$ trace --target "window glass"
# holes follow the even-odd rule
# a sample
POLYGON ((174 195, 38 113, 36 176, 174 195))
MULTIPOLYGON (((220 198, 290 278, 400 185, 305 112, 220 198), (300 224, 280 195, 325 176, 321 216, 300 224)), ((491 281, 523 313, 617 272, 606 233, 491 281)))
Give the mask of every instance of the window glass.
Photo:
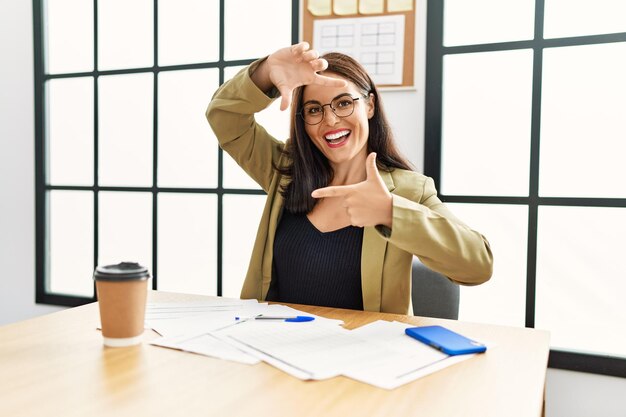
POLYGON ((204 194, 159 193, 158 198, 158 254, 157 261, 158 273, 157 280, 158 290, 196 294, 211 295, 217 295, 217 196, 204 194))
POLYGON ((48 148, 48 183, 55 185, 92 185, 94 176, 93 159, 94 106, 93 91, 93 78, 89 77, 53 79, 47 83, 47 108, 48 116, 47 120, 48 148))
POLYGON ((227 189, 259 189, 261 188, 234 160, 227 152, 223 152, 223 187, 227 189))
POLYGON ((283 111, 280 110, 280 105, 281 99, 277 98, 271 105, 256 116, 257 121, 273 136, 280 141, 285 142, 289 136, 290 122, 290 108, 283 111))
POLYGON ((225 2, 225 16, 224 39, 225 47, 224 56, 226 60, 250 59, 268 55, 278 49, 291 44, 291 23, 292 19, 291 0, 272 0, 271 6, 266 2, 255 0, 229 0, 225 2))
POLYGON ((441 192, 447 195, 528 196, 530 145, 532 74, 532 50, 516 50, 444 56, 442 125, 441 192))
POLYGON ((99 210, 98 221, 99 238, 98 251, 98 265, 116 264, 125 261, 137 262, 152 269, 152 193, 120 192, 100 192, 98 196, 99 210))
POLYGON ((216 61, 219 57, 219 31, 215 29, 219 27, 219 0, 158 0, 158 57, 159 65, 169 65, 216 61))
MULTIPOLYGON (((43 295, 64 294, 93 297, 92 281, 75 286, 76 276, 92 275, 94 264, 133 260, 152 267, 157 255, 153 250, 153 239, 157 239, 158 261, 154 268, 160 290, 216 295, 218 260, 226 256, 217 243, 218 201, 224 197, 229 210, 239 194, 227 194, 235 189, 261 189, 225 153, 221 173, 218 164, 219 147, 204 113, 220 81, 220 70, 229 77, 242 67, 233 65, 259 58, 291 44, 293 31, 292 0, 276 0, 269 9, 265 3, 252 0, 137 0, 129 2, 118 0, 83 2, 76 0, 46 0, 33 6, 43 15, 43 42, 35 41, 35 51, 42 53, 44 70, 53 76, 43 80, 44 115, 35 115, 43 120, 44 138, 37 138, 37 148, 45 151, 44 184, 66 188, 100 187, 97 200, 93 198, 93 191, 80 191, 91 197, 76 203, 59 191, 44 191, 41 196, 47 204, 43 220, 47 239, 51 237, 57 251, 41 254, 46 265, 39 275, 47 284, 43 295), (88 214, 89 229, 80 218, 67 236, 75 236, 81 231, 89 235, 75 240, 89 256, 77 251, 87 267, 69 266, 72 242, 64 244, 60 237, 77 208, 88 214), (89 77, 69 77, 73 72, 93 72, 89 77), (179 65, 188 65, 194 69, 179 70, 179 65), (217 195, 218 183, 226 193, 217 195), (80 268, 80 275, 67 268, 80 268), (93 202, 98 204, 95 220, 93 202), (223 7, 225 22, 219 18, 223 7), (154 203, 157 220, 152 219, 154 203)), ((268 132, 284 142, 289 134, 289 111, 280 112, 278 101, 255 116, 268 132)), ((224 234, 250 242, 249 232, 258 228, 253 214, 242 218, 255 224, 241 231, 238 221, 227 215, 224 234)), ((225 279, 225 290, 237 296, 243 276, 236 268, 245 265, 228 258, 224 267, 235 280, 225 279)), ((241 204, 251 203, 247 209, 260 212, 264 196, 248 195, 241 204)), ((241 243, 227 236, 222 244, 241 250, 241 243)), ((75 303, 55 298, 52 302, 75 303)), ((68 196, 82 195, 77 190, 68 196)))
POLYGON ((223 225, 224 229, 223 238, 223 269, 222 296, 239 298, 241 290, 248 268, 250 257, 257 232, 259 223, 265 202, 267 196, 253 195, 225 195, 223 199, 223 225))
POLYGON ((534 0, 509 0, 505 1, 497 0, 445 0, 444 7, 444 45, 449 46, 491 43, 534 39, 534 12, 535 4, 534 0))
POLYGON ((516 326, 525 326, 526 277, 527 263, 527 238, 528 208, 524 205, 446 203, 456 216, 470 227, 484 235, 489 242, 494 258, 493 277, 487 282, 478 286, 461 286, 459 320, 480 322, 516 326))
POLYGON ((603 34, 622 32, 626 32, 626 3, 622 0, 545 0, 544 11, 544 38, 551 38, 603 34))
POLYGON ((47 248, 49 252, 49 280, 46 287, 50 292, 67 295, 90 297, 94 296, 92 275, 94 270, 94 226, 93 193, 88 191, 74 191, 54 190, 48 192, 49 228, 48 243, 47 248))
POLYGON ((626 358, 626 334, 623 330, 626 319, 623 297, 626 292, 625 272, 621 261, 624 257, 624 238, 626 234, 626 208, 549 206, 539 208, 538 229, 536 327, 551 330, 551 345, 557 349, 613 355, 626 358))
POLYGON ((154 19, 153 0, 108 0, 97 2, 98 6, 98 70, 103 70, 150 67, 154 64, 154 52, 153 31, 154 19))
POLYGON ((224 81, 227 81, 233 78, 238 72, 247 67, 247 65, 242 65, 240 66, 229 66, 224 68, 224 81))
POLYGON ((98 87, 99 119, 98 124, 99 134, 98 138, 99 150, 99 185, 116 186, 152 186, 153 108, 153 73, 142 73, 107 76, 98 77, 98 87))
POLYGON ((93 70, 94 56, 93 2, 80 0, 48 0, 45 2, 47 31, 46 38, 46 72, 50 74, 77 72, 87 72, 93 70))
POLYGON ((603 197, 626 198, 626 165, 623 160, 626 153, 626 125, 623 120, 626 113, 626 59, 626 42, 545 49, 543 66, 540 165, 540 196, 586 197, 603 197))
POLYGON ((217 157, 218 147, 217 142, 205 116, 205 111, 215 90, 218 86, 218 69, 200 69, 199 70, 169 71, 159 73, 158 123, 158 183, 160 187, 185 187, 212 188, 217 186, 217 157))

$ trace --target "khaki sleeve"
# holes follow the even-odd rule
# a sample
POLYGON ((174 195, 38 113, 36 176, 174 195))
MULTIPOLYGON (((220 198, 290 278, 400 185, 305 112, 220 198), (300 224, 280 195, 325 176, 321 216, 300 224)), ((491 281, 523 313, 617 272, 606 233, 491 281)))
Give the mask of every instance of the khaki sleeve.
POLYGON ((277 90, 270 91, 270 98, 251 81, 250 75, 263 60, 259 60, 242 70, 232 79, 222 85, 215 93, 206 111, 206 116, 218 140, 220 147, 230 155, 246 172, 253 179, 267 192, 274 172, 273 164, 278 165, 285 144, 272 137, 255 119, 254 114, 268 107, 278 95, 277 90))
POLYGON ((466 285, 475 285, 488 281, 492 274, 493 258, 489 243, 485 237, 467 226, 453 215, 439 199, 432 178, 426 178, 419 202, 392 193, 393 205, 392 229, 378 227, 379 232, 392 244, 419 257, 426 266, 445 275, 455 282, 466 285))

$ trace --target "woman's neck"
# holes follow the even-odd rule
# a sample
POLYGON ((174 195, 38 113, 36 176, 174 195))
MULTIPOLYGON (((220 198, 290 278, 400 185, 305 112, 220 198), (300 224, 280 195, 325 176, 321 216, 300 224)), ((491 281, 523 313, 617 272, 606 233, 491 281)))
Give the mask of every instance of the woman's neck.
POLYGON ((330 185, 346 185, 355 184, 366 180, 366 170, 365 166, 366 156, 364 153, 358 155, 353 159, 340 164, 331 164, 333 171, 333 178, 330 185))

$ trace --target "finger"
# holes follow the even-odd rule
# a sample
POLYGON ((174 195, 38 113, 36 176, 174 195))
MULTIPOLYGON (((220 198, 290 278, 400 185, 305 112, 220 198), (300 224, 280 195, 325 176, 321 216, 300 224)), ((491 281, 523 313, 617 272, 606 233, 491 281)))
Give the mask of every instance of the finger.
POLYGON ((315 74, 315 77, 313 81, 314 84, 330 87, 336 87, 340 88, 343 87, 347 87, 347 81, 342 79, 324 76, 325 75, 315 74))
POLYGON ((309 50, 303 53, 302 56, 303 61, 313 61, 318 59, 319 57, 319 53, 318 51, 313 49, 314 50, 309 50))
POLYGON ((291 101, 292 93, 291 89, 286 88, 282 88, 278 87, 281 97, 281 101, 280 110, 282 111, 286 110, 289 106, 291 101))
POLYGON ((352 192, 354 187, 349 185, 347 186, 333 186, 317 189, 312 192, 311 196, 314 198, 335 197, 339 197, 344 196, 352 192))
POLYGON ((300 54, 305 52, 306 51, 310 48, 309 43, 305 41, 299 43, 298 44, 292 45, 291 49, 293 54, 300 54))
POLYGON ((291 51, 292 53, 295 57, 295 62, 298 63, 302 62, 304 58, 303 55, 309 48, 310 47, 308 43, 309 42, 301 42, 297 44, 296 44, 291 47, 291 51))
POLYGON ((366 162, 366 174, 367 180, 376 179, 380 176, 377 168, 376 161, 376 154, 377 153, 373 152, 368 155, 366 162))
POLYGON ((327 69, 328 65, 328 63, 326 59, 317 57, 319 58, 309 62, 310 65, 314 72, 321 72, 327 69))

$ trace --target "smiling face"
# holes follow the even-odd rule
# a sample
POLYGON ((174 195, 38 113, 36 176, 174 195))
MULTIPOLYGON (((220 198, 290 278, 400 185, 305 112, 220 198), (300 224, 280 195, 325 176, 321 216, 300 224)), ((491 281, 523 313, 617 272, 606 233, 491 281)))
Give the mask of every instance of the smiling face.
MULTIPOLYGON (((367 145, 369 133, 368 119, 374 115, 374 99, 372 95, 363 97, 364 93, 349 80, 346 87, 329 87, 311 84, 304 88, 302 101, 305 110, 312 104, 323 105, 323 120, 316 125, 305 124, 305 130, 311 140, 335 169, 346 164, 364 163, 367 155, 367 145), (342 114, 341 106, 349 106, 350 97, 359 99, 353 102, 354 109, 351 115, 344 117, 337 116, 327 104, 332 102, 338 114, 342 114)), ((333 73, 327 72, 323 75, 335 78, 343 78, 333 73)))

